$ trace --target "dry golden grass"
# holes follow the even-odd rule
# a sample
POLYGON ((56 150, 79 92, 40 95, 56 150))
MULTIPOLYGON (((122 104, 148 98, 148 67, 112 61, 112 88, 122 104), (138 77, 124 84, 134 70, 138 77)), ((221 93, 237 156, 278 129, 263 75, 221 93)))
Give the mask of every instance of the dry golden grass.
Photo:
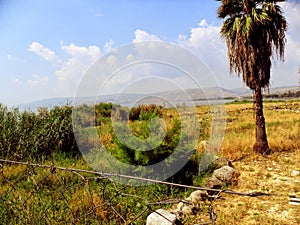
MULTIPOLYGON (((291 101, 289 102, 269 102, 264 104, 266 125, 269 144, 273 152, 292 151, 300 148, 300 101, 291 101)), ((247 103, 245 104, 230 104, 226 106, 227 116, 226 131, 225 136, 221 150, 221 154, 233 160, 237 160, 253 153, 252 148, 255 142, 255 117, 252 103, 247 103)))
POLYGON ((94 193, 90 193, 86 190, 81 188, 76 188, 75 192, 72 195, 69 205, 72 210, 72 212, 75 217, 79 217, 92 210, 92 207, 94 207, 95 216, 99 217, 103 222, 107 219, 108 211, 105 207, 102 206, 106 204, 104 204, 104 200, 98 195, 94 193))
MULTIPOLYGON (((226 132, 222 146, 220 150, 220 155, 224 156, 234 161, 234 165, 241 173, 238 185, 232 188, 234 191, 246 193, 257 191, 274 194, 273 196, 253 197, 244 197, 235 195, 223 194, 226 200, 217 200, 214 206, 217 216, 217 225, 232 225, 237 224, 250 225, 254 225, 258 224, 263 225, 275 224, 286 225, 300 224, 300 218, 299 216, 300 206, 289 205, 289 194, 295 194, 300 198, 300 175, 294 177, 290 174, 294 170, 300 171, 300 101, 291 101, 287 102, 270 102, 264 104, 267 133, 270 146, 273 152, 270 156, 261 156, 254 153, 252 147, 255 141, 255 120, 253 110, 253 104, 249 103, 243 104, 230 104, 226 106, 227 116, 227 125, 226 132)), ((194 221, 201 221, 202 216, 200 212, 194 219, 194 221)))
POLYGON ((218 217, 217 224, 244 224, 246 225, 263 224, 267 225, 272 224, 300 224, 299 209, 300 206, 289 205, 289 194, 296 194, 298 197, 300 193, 300 177, 291 177, 291 171, 295 170, 299 170, 300 158, 300 151, 297 150, 292 152, 276 153, 268 157, 252 155, 245 159, 235 162, 234 165, 241 173, 238 186, 232 188, 236 191, 245 193, 257 191, 274 194, 273 196, 253 197, 244 197, 232 195, 223 195, 227 200, 221 200, 216 203, 215 207, 218 217))

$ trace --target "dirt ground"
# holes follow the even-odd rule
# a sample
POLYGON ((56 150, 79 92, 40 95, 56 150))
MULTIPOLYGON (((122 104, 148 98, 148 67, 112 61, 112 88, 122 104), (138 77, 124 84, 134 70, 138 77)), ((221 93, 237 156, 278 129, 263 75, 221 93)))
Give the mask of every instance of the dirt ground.
POLYGON ((244 224, 248 225, 253 224, 272 224, 289 225, 300 224, 300 205, 293 205, 289 203, 290 199, 289 195, 295 195, 300 198, 300 176, 296 171, 300 171, 300 150, 296 150, 292 152, 287 152, 275 153, 269 156, 250 156, 234 163, 235 168, 241 172, 238 185, 232 188, 234 191, 247 193, 257 191, 272 194, 271 196, 248 197, 226 194, 222 194, 227 200, 217 200, 214 207, 217 215, 217 224, 244 224))

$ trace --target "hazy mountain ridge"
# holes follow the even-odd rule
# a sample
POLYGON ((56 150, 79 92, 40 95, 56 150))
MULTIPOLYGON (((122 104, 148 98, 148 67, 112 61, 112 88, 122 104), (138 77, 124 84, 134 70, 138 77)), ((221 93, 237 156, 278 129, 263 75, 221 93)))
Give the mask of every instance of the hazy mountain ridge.
MULTIPOLYGON (((98 102, 112 102, 118 104, 125 105, 129 105, 135 102, 144 103, 150 103, 161 104, 165 101, 179 102, 186 101, 190 101, 212 99, 234 98, 247 97, 252 97, 252 91, 246 87, 233 89, 227 89, 220 87, 211 87, 207 88, 199 89, 198 88, 179 90, 172 90, 160 92, 149 94, 120 94, 103 95, 95 99, 95 97, 81 97, 76 99, 76 105, 83 104, 94 104, 98 102)), ((38 107, 47 107, 51 108, 55 106, 61 106, 67 104, 74 105, 74 97, 59 97, 57 98, 52 98, 39 100, 19 105, 18 107, 22 110, 26 109, 35 111, 38 107)), ((270 88, 269 90, 265 90, 263 94, 281 94, 290 91, 294 92, 299 90, 299 86, 289 86, 287 87, 282 87, 270 88)))

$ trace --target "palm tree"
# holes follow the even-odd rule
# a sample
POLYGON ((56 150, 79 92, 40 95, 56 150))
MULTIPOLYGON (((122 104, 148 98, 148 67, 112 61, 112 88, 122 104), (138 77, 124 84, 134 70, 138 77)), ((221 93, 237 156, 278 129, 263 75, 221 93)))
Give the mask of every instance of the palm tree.
POLYGON ((217 12, 218 17, 224 20, 220 33, 225 40, 227 45, 230 71, 231 73, 235 72, 238 76, 242 75, 243 81, 254 93, 254 99, 256 123, 256 142, 252 149, 262 154, 269 154, 270 150, 267 139, 263 109, 262 88, 269 87, 271 63, 271 58, 274 54, 282 61, 284 61, 284 51, 286 42, 285 33, 287 28, 287 24, 278 2, 283 2, 286 0, 216 0, 222 2, 217 12))

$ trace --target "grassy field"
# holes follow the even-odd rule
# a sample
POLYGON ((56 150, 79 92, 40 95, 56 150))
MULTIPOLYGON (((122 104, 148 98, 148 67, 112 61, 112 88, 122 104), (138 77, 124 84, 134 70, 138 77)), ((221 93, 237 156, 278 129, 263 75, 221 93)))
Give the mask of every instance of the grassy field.
MULTIPOLYGON (((266 196, 254 198, 224 194, 225 200, 216 201, 215 208, 218 216, 217 220, 217 224, 244 224, 248 225, 261 224, 277 224, 284 225, 300 224, 299 212, 300 206, 289 205, 289 194, 295 194, 300 197, 300 176, 293 177, 290 173, 294 170, 300 170, 300 101, 285 101, 283 102, 266 102, 264 105, 267 131, 269 143, 273 153, 268 156, 264 156, 256 155, 252 149, 255 139, 255 121, 252 103, 239 103, 226 105, 227 117, 227 125, 225 137, 219 154, 233 160, 233 164, 241 173, 238 185, 230 188, 236 191, 246 193, 254 191, 260 191, 273 194, 273 196, 266 196)), ((201 222, 201 216, 197 215, 191 222, 201 222)))
MULTIPOLYGON (((171 208, 173 204, 149 204, 171 199, 181 199, 187 197, 192 190, 171 187, 166 185, 154 185, 139 187, 127 187, 106 179, 101 179, 92 174, 80 174, 66 170, 58 170, 54 173, 50 172, 48 168, 33 167, 24 165, 15 165, 5 164, 1 167, 0 188, 0 224, 24 224, 24 220, 28 224, 88 224, 122 224, 129 221, 134 221, 134 224, 144 224, 147 214, 158 208, 171 208)), ((264 104, 267 132, 270 146, 273 152, 268 156, 260 156, 255 154, 252 149, 255 139, 255 121, 252 102, 235 102, 226 105, 226 133, 219 154, 233 161, 233 165, 241 172, 238 185, 229 188, 236 191, 248 193, 248 192, 259 191, 270 193, 275 195, 252 198, 226 194, 221 194, 226 199, 214 201, 214 209, 217 215, 217 224, 263 224, 300 224, 299 215, 299 206, 289 205, 289 194, 300 195, 300 176, 292 177, 290 173, 294 170, 300 170, 300 101, 296 100, 267 102, 264 104)), ((58 166, 86 169, 91 169, 80 156, 70 157, 65 153, 54 153, 52 160, 48 159, 42 162, 50 165, 53 163, 58 166)), ((199 142, 209 138, 211 120, 208 106, 202 106, 197 108, 200 120, 201 136, 196 148, 198 153, 203 152, 203 147, 199 142)), ((185 224, 198 224, 208 221, 208 213, 204 210, 185 219, 185 224)), ((111 143, 113 137, 108 133, 109 127, 103 131, 102 137, 107 144, 111 143)), ((193 185, 205 185, 205 177, 194 177, 193 185)), ((174 110, 165 110, 163 116, 169 119, 176 116, 174 110)))

